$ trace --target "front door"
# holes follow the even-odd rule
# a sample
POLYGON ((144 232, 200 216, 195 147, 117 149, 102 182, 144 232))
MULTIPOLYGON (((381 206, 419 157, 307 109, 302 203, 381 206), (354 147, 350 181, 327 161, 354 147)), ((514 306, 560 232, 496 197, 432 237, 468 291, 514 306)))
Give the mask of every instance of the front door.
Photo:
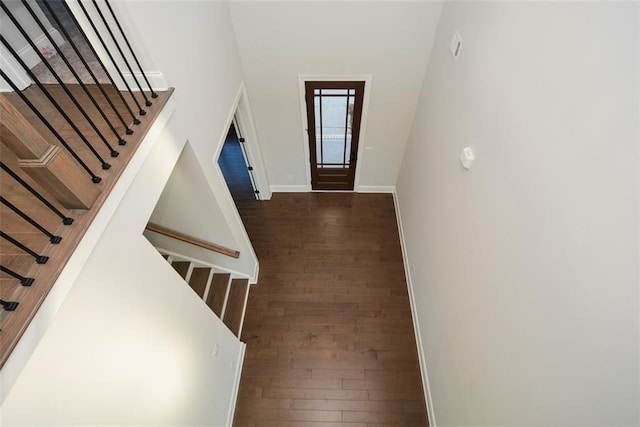
POLYGON ((312 190, 353 190, 358 147, 365 81, 306 81, 305 86, 311 170, 312 190))

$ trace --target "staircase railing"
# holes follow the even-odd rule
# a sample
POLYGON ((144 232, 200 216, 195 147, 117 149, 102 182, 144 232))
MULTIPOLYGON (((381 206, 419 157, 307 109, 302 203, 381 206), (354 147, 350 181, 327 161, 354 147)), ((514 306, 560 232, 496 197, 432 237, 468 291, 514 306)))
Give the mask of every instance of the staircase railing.
POLYGON ((169 237, 215 252, 234 258, 240 258, 240 252, 232 249, 190 236, 151 222, 146 225, 146 229, 153 232, 169 237))
POLYGON ((240 339, 250 290, 249 279, 245 276, 214 264, 171 251, 156 247, 159 252, 198 296, 238 339, 240 339))
POLYGON ((159 93, 153 89, 109 1, 53 1, 0 0, 0 7, 3 23, 0 29, 0 50, 4 50, 0 76, 10 92, 0 95, 0 136, 1 142, 0 205, 0 367, 2 367, 38 309, 142 139, 170 96, 171 91, 159 93), (70 4, 75 5, 101 45, 99 54, 70 8, 70 4), (136 90, 131 89, 130 82, 135 82, 136 90))

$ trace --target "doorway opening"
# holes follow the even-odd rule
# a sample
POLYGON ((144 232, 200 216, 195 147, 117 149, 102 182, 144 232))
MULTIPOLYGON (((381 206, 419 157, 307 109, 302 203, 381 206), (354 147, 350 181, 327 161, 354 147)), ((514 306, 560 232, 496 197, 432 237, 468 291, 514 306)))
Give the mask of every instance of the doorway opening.
POLYGON ((237 124, 235 117, 231 124, 228 132, 221 152, 218 158, 218 164, 229 189, 236 206, 248 201, 260 200, 260 192, 256 189, 255 180, 253 174, 253 168, 250 164, 247 154, 244 140, 237 124))
POLYGON ((353 190, 354 186, 358 147, 362 117, 365 81, 305 81, 305 93, 311 173, 311 185, 313 190, 353 190))

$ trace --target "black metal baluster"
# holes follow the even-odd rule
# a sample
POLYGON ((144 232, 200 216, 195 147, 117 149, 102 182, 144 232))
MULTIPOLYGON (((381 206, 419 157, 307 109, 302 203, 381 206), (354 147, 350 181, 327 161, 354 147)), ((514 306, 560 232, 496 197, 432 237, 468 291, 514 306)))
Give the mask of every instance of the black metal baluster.
MULTIPOLYGON (((93 71, 84 58, 76 44, 65 27, 61 22, 59 18, 53 9, 49 4, 49 2, 45 1, 43 3, 51 15, 77 56, 87 71, 107 102, 122 124, 126 129, 126 134, 129 135, 133 133, 124 119, 113 103, 111 99, 108 95, 95 75, 93 71)), ((104 71, 107 75, 106 69, 104 71)))
MULTIPOLYGON (((0 40, 10 52, 40 89, 42 92, 74 130, 96 158, 100 161, 103 169, 108 169, 112 166, 104 161, 104 160, 84 135, 67 114, 64 110, 50 93, 27 66, 17 53, 1 35, 0 40)), ((37 111, 35 107, 33 107, 37 111)))
MULTIPOLYGON (((107 170, 112 166, 105 161, 96 150, 59 104, 34 74, 27 66, 17 53, 1 35, 0 40, 11 53, 14 57, 40 89, 43 93, 79 136, 83 142, 92 153, 101 163, 101 168, 107 170)), ((118 153, 112 150, 111 153, 113 157, 117 157, 118 153)))
MULTIPOLYGON (((138 59, 121 26, 108 0, 105 0, 105 4, 106 4, 110 12, 112 17, 118 28, 127 46, 147 85, 151 93, 152 98, 157 98, 158 94, 154 91, 138 59)), ((151 106, 150 102, 147 106, 151 106)))
POLYGON ((114 66, 118 74, 131 96, 134 102, 138 108, 140 115, 145 115, 146 111, 142 107, 134 95, 132 90, 126 81, 123 74, 101 35, 94 23, 88 12, 82 2, 83 1, 77 0, 78 4, 81 8, 85 16, 90 23, 95 33, 114 66))
POLYGON ((247 168, 251 184, 253 190, 257 200, 261 200, 260 192, 257 188, 253 170, 254 170, 250 163, 249 156, 245 144, 245 139, 242 135, 236 117, 234 116, 232 123, 240 147, 246 160, 247 164, 247 168))
MULTIPOLYGON (((21 1, 33 19, 51 44, 53 48, 57 51, 58 57, 62 60, 76 80, 86 95, 92 103, 104 121, 117 139, 119 145, 126 145, 126 141, 122 138, 109 119, 104 112, 102 108, 95 99, 72 65, 71 65, 63 51, 57 46, 54 40, 26 0, 21 1)), ((52 11, 53 15, 52 16, 57 20, 55 12, 52 11)), ((44 2, 45 6, 48 2, 44 2)), ((60 26, 62 25, 57 21, 60 26)))
POLYGON ((4 266, 0 265, 0 271, 1 271, 19 280, 22 286, 31 286, 35 280, 34 278, 25 277, 15 272, 4 266))
POLYGON ((125 64, 136 84, 145 101, 145 106, 151 106, 152 104, 147 97, 142 88, 135 74, 119 44, 116 38, 106 20, 96 0, 91 0, 95 8, 102 20, 108 32, 125 64))
MULTIPOLYGON (((98 136, 109 150, 112 157, 117 157, 119 153, 113 149, 102 133, 97 127, 93 121, 85 111, 63 81, 52 67, 26 32, 4 4, 0 2, 0 6, 12 22, 41 60, 76 107, 98 136)), ((15 51, 11 48, 12 53, 16 59, 30 76, 32 80, 42 88, 42 87, 37 78, 30 70, 15 51)), ((8 49, 10 46, 3 38, 3 42, 8 49)), ((103 163, 103 170, 105 167, 103 163)))
POLYGON ((36 263, 40 264, 44 264, 48 261, 49 257, 37 254, 37 253, 15 239, 4 232, 0 231, 0 237, 7 240, 28 254, 34 257, 36 261, 36 263))
MULTIPOLYGON (((93 55, 100 64, 111 84, 116 89, 117 85, 107 70, 106 66, 89 40, 84 31, 81 31, 82 34, 87 45, 91 50, 93 55)), ((116 90, 117 94, 130 114, 134 124, 138 126, 141 122, 136 117, 129 105, 120 91, 116 90)), ((80 24, 65 0, 62 4, 63 4, 68 14, 72 19, 75 25, 79 28, 81 28, 80 24)), ((104 47, 105 45, 93 22, 84 10, 84 8, 81 4, 81 6, 93 30, 101 42, 104 47)), ((107 50, 107 53, 113 61, 109 52, 107 50)), ((132 129, 130 133, 133 133, 132 129)), ((127 129, 130 130, 128 127, 127 125, 127 129)))
POLYGON ((75 219, 67 217, 61 212, 56 208, 34 189, 27 183, 23 180, 8 167, 4 163, 0 162, 1 169, 8 173, 11 177, 19 183, 53 212, 62 219, 62 223, 65 225, 71 225, 75 219))
POLYGON ((52 244, 56 244, 61 243, 62 237, 55 235, 47 230, 39 224, 23 211, 6 199, 0 195, 0 203, 6 206, 19 216, 38 230, 47 236, 52 244))
MULTIPOLYGON (((71 147, 66 142, 64 139, 43 115, 19 89, 11 79, 0 69, 0 76, 11 86, 13 90, 38 117, 43 123, 52 133, 68 151, 81 166, 91 177, 93 183, 97 183, 101 182, 101 178, 93 173, 91 170, 71 147)), ((1 35, 0 39, 2 39, 1 35)))
POLYGON ((6 312, 7 311, 15 311, 19 304, 18 302, 12 301, 5 301, 0 299, 0 304, 6 312))

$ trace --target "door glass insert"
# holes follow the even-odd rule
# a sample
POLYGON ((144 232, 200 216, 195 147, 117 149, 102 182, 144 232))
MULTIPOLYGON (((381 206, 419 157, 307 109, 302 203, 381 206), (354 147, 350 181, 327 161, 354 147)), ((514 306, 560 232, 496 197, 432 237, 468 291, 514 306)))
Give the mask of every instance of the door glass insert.
POLYGON ((348 168, 350 163, 353 115, 355 103, 355 89, 315 89, 314 94, 316 162, 318 168, 348 168))

